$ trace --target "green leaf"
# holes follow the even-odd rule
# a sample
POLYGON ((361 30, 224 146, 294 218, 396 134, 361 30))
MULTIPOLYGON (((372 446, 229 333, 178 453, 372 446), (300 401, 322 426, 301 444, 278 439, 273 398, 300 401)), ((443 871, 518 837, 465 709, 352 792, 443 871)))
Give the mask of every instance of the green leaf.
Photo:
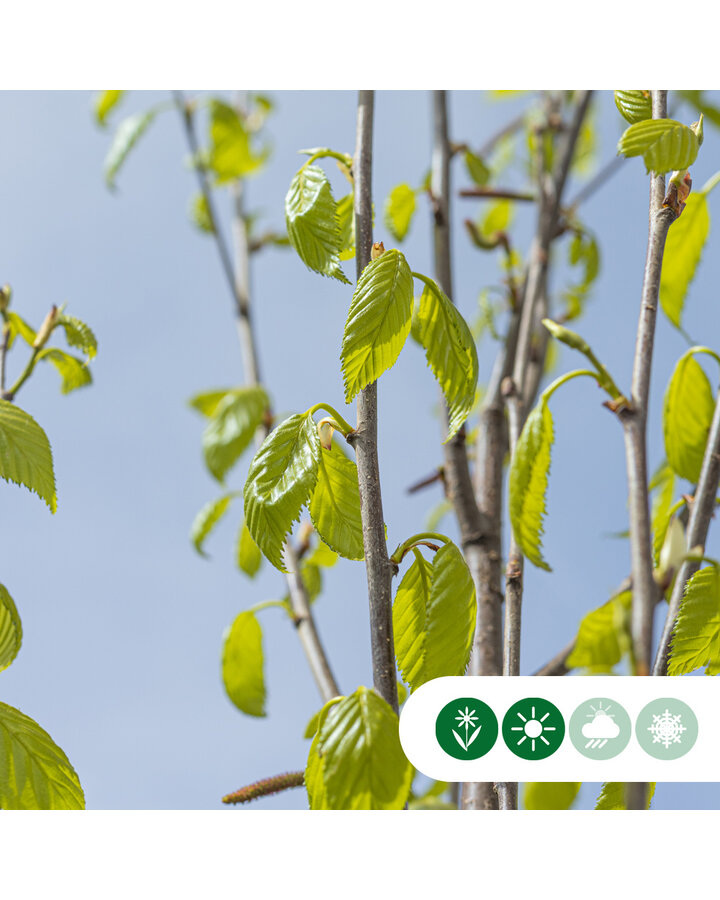
POLYGON ((361 275, 353 295, 344 330, 341 357, 346 402, 350 403, 361 390, 377 379, 396 362, 410 330, 412 318, 413 296, 413 284, 411 272, 403 254, 395 249, 390 249, 366 266, 361 275))
POLYGON ((650 90, 631 90, 629 91, 615 91, 614 94, 615 103, 620 113, 628 122, 632 124, 652 118, 652 102, 650 90))
POLYGON ((210 135, 211 141, 208 162, 209 167, 216 176, 217 185, 236 179, 245 177, 256 172, 263 164, 270 153, 267 149, 256 154, 251 145, 250 135, 237 111, 231 106, 219 100, 212 100, 210 111, 210 135))
POLYGON ((294 177, 285 201, 286 224, 290 243, 308 268, 322 275, 335 278, 344 283, 350 283, 341 268, 339 254, 344 249, 337 212, 337 208, 328 179, 322 169, 313 165, 305 165, 294 177))
POLYGON ((8 348, 11 347, 16 335, 20 335, 31 348, 36 338, 36 333, 28 323, 14 311, 6 311, 7 322, 10 327, 10 334, 8 342, 8 348))
POLYGON ((57 503, 52 455, 48 438, 43 430, 30 415, 18 407, 4 400, 0 400, 0 477, 8 481, 23 485, 43 499, 54 514, 57 503))
POLYGON ((254 613, 247 611, 238 615, 224 636, 222 659, 222 679, 227 694, 236 707, 246 714, 258 717, 265 717, 266 692, 263 667, 264 663, 262 644, 262 632, 261 627, 254 613))
POLYGON ((546 495, 551 458, 551 449, 554 437, 552 416, 545 398, 541 397, 540 401, 528 416, 511 461, 509 477, 509 503, 510 517, 514 535, 524 555, 537 567, 550 571, 550 567, 542 556, 543 519, 546 512, 546 495))
POLYGON ((704 98, 705 91, 699 90, 692 90, 688 91, 678 91, 679 96, 688 102, 702 115, 716 126, 720 128, 720 109, 708 103, 704 98))
POLYGON ((253 539, 244 521, 238 535, 236 556, 238 568, 251 578, 255 577, 261 567, 262 557, 261 551, 253 539))
POLYGON ((585 615, 580 624, 574 648, 565 663, 568 669, 582 668, 597 671, 607 672, 620 662, 629 644, 629 619, 632 595, 629 590, 616 595, 600 607, 585 615))
MULTIPOLYGON (((595 807, 596 810, 623 810, 627 809, 626 795, 627 787, 627 783, 618 783, 608 782, 603 784, 602 788, 595 807)), ((656 783, 650 782, 648 785, 648 791, 647 808, 649 809, 651 802, 655 792, 656 783)))
POLYGON ((490 177, 491 172, 481 157, 466 149, 464 156, 464 160, 467 171, 471 179, 476 185, 481 187, 486 185, 490 177))
POLYGON ((687 292, 696 272, 710 230, 710 219, 706 194, 699 193, 688 196, 685 208, 668 232, 663 259, 660 286, 660 300, 662 308, 668 318, 677 328, 681 328, 681 321, 687 292))
POLYGON ((0 702, 0 808, 7 810, 19 809, 34 810, 79 810, 85 808, 84 794, 78 778, 65 753, 35 721, 13 707, 0 702))
POLYGON ((671 119, 649 119, 632 124, 623 134, 618 144, 618 153, 628 157, 642 156, 647 170, 660 174, 675 170, 687 169, 696 159, 699 148, 698 138, 691 128, 671 119))
POLYGON ((196 551, 203 557, 208 557, 203 548, 205 541, 216 525, 225 515, 233 498, 238 495, 235 493, 228 493, 205 504, 196 515, 191 527, 191 540, 196 551))
POLYGON ((126 92, 121 90, 116 90, 112 91, 102 91, 97 94, 94 103, 94 110, 97 123, 102 127, 106 127, 109 114, 114 110, 126 92))
POLYGON ((670 509, 673 504, 675 481, 675 474, 665 460, 652 477, 649 487, 650 490, 657 490, 653 497, 651 521, 653 536, 653 559, 656 567, 659 562, 660 554, 670 520, 670 509))
POLYGON ((319 567, 327 568, 335 566, 338 560, 338 553, 331 549, 320 539, 317 545, 310 555, 307 560, 308 564, 312 564, 319 567))
POLYGON ((331 707, 340 702, 344 697, 336 697, 327 702, 325 705, 312 716, 307 725, 304 734, 305 739, 311 739, 317 732, 329 711, 331 707))
POLYGON ((309 601, 313 603, 322 592, 323 580, 321 571, 318 565, 306 562, 301 567, 301 573, 309 601))
POLYGON ((700 569, 687 583, 674 630, 668 665, 668 675, 686 674, 705 666, 709 666, 709 672, 717 672, 720 665, 720 575, 713 565, 700 569))
POLYGON ((37 360, 44 359, 53 364, 62 378, 61 393, 66 394, 76 389, 92 383, 92 375, 84 361, 57 348, 45 348, 38 353, 37 360))
POLYGON ((715 405, 709 380, 690 350, 682 356, 676 366, 665 393, 663 416, 663 425, 666 455, 669 464, 676 474, 694 483, 698 481, 715 405))
POLYGON ((56 325, 64 327, 67 342, 69 346, 79 349, 90 358, 95 358, 97 351, 97 340, 93 332, 87 324, 77 318, 61 314, 56 325))
POLYGON ((221 389, 200 393, 189 399, 188 404, 194 409, 209 418, 215 415, 216 411, 222 400, 229 395, 234 393, 234 389, 221 389))
POLYGON ((364 554, 357 467, 355 462, 347 458, 337 442, 333 442, 331 451, 321 449, 319 456, 318 478, 309 506, 310 515, 317 532, 328 547, 345 558, 357 560, 362 559, 364 554))
POLYGON ((407 184, 400 184, 393 188, 386 200, 384 210, 384 219, 386 227, 396 241, 403 241, 407 234, 416 208, 415 191, 407 184))
POLYGON ((581 787, 581 783, 527 782, 524 789, 524 807, 528 810, 565 810, 570 809, 581 787))
POLYGON ((128 156, 141 137, 153 121, 156 114, 154 110, 143 113, 133 115, 121 121, 116 131, 109 151, 106 157, 104 165, 105 180, 109 188, 114 189, 116 177, 128 156))
POLYGON ((271 432, 252 461, 244 488, 244 502, 246 523, 255 542, 272 564, 286 572, 282 556, 284 543, 303 507, 313 493, 317 479, 320 447, 316 424, 309 413, 294 415, 271 432))
POLYGON ((339 200, 337 204, 337 216, 338 220, 340 237, 339 246, 340 246, 339 259, 343 261, 349 260, 355 258, 355 230, 354 207, 354 194, 351 192, 339 200))
POLYGON ((257 429, 261 424, 269 402, 266 392, 261 386, 251 386, 230 391, 219 401, 203 434, 202 443, 206 465, 211 474, 221 483, 226 475, 252 441, 257 429))
POLYGON ((0 583, 0 671, 8 668, 18 654, 22 641, 22 628, 21 621, 12 597, 4 586, 0 583))
POLYGON ((389 705, 375 692, 361 686, 352 694, 344 698, 332 708, 324 719, 310 753, 308 766, 310 773, 308 788, 312 808, 364 810, 402 809, 407 802, 414 770, 404 755, 399 741, 397 716, 389 705))
POLYGON ((194 225, 202 232, 209 234, 214 234, 215 230, 211 213, 204 193, 196 193, 192 199, 190 209, 190 218, 194 225))
POLYGON ((568 257, 571 265, 581 270, 582 274, 579 282, 567 288, 563 296, 567 307, 562 319, 567 322, 577 318, 582 314, 585 302, 590 292, 591 287, 598 275, 600 263, 598 246, 594 236, 583 229, 575 232, 568 246, 568 257))
POLYGON ((454 305, 433 281, 433 287, 425 284, 415 317, 414 326, 416 338, 426 350, 427 361, 443 391, 449 412, 448 441, 454 436, 467 418, 474 404, 478 377, 478 361, 475 343, 467 323, 454 305))
POLYGON ((490 204, 484 216, 479 223, 479 229, 482 236, 489 239, 499 232, 503 232, 507 230, 511 223, 513 216, 514 209, 513 204, 510 200, 505 199, 497 200, 490 204))
POLYGON ((469 570, 458 548, 453 543, 447 543, 436 552, 431 565, 415 550, 415 560, 406 573, 397 591, 393 607, 393 628, 398 665, 403 679, 413 691, 426 682, 437 677, 463 675, 468 664, 475 626, 476 606, 475 590, 469 570))

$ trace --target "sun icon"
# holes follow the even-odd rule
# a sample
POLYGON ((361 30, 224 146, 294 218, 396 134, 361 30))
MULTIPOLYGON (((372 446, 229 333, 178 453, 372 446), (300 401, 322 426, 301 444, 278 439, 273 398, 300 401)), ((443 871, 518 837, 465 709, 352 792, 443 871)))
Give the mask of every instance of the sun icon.
POLYGON ((507 745, 513 753, 527 759, 543 759, 555 752, 562 742, 565 731, 564 721, 558 709, 552 704, 540 698, 528 698, 513 705, 506 715, 503 724, 503 734, 507 745))
POLYGON ((526 718, 520 711, 515 714, 523 721, 524 725, 512 726, 510 730, 523 733, 516 745, 521 746, 528 738, 531 742, 531 748, 532 752, 536 752, 536 742, 539 738, 546 746, 550 746, 549 740, 544 736, 543 732, 553 732, 557 730, 555 726, 545 725, 545 721, 550 715, 549 711, 538 718, 536 712, 536 707, 532 705, 531 710, 530 717, 526 718))

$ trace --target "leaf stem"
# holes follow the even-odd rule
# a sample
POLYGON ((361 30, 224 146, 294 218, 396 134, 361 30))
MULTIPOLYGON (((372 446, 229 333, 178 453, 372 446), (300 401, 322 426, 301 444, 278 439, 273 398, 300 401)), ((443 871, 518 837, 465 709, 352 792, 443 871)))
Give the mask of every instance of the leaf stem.
POLYGON ((310 157, 303 165, 304 168, 310 165, 319 158, 333 158, 340 162, 348 168, 352 168, 352 159, 349 155, 330 150, 329 148, 324 148, 314 153, 310 157))
POLYGON ((311 407, 307 412, 307 414, 312 415, 321 410, 325 411, 335 418, 338 429, 346 438, 355 431, 353 427, 339 414, 335 408, 328 404, 323 402, 320 402, 311 407))
POLYGON ((718 171, 705 183, 701 189, 700 193, 707 196, 717 185, 720 181, 720 171, 718 171))
POLYGON ((430 546, 429 541, 438 541, 442 544, 450 543, 450 539, 442 534, 431 532, 425 532, 414 535, 403 542, 398 546, 390 558, 390 562, 399 565, 408 552, 419 544, 430 546))
POLYGON ((42 348, 34 348, 24 369, 10 389, 2 395, 5 400, 13 401, 17 393, 31 375, 33 371, 42 348))

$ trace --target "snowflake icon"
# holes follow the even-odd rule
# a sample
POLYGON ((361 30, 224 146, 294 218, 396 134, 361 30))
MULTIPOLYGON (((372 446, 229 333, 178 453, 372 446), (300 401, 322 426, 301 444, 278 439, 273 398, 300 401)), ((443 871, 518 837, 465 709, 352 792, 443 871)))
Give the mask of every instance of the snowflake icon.
POLYGON ((666 750, 673 744, 680 744, 682 741, 682 734, 687 730, 685 726, 681 724, 682 717, 681 714, 673 715, 667 707, 662 714, 658 715, 653 714, 653 722, 648 728, 653 737, 653 743, 662 743, 666 750))

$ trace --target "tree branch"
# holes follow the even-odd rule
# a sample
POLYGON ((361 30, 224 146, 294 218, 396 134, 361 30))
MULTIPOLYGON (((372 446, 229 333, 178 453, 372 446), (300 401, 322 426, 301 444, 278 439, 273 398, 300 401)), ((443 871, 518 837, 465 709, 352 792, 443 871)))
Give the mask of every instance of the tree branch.
MULTIPOLYGON (((373 382, 360 392, 357 404, 357 431, 352 437, 357 462, 370 613, 371 644, 374 687, 394 710, 398 712, 398 700, 392 620, 392 584, 393 568, 388 558, 382 502, 377 446, 377 383, 373 382)), ((358 279, 370 260, 372 244, 372 158, 374 91, 359 91, 358 100, 356 150, 353 167, 355 181, 354 204, 356 239, 356 262, 358 279)))
POLYGON ((459 196, 465 198, 507 199, 522 202, 535 202, 538 198, 533 194, 525 192, 520 192, 510 189, 502 189, 490 187, 475 187, 459 190, 459 196))

